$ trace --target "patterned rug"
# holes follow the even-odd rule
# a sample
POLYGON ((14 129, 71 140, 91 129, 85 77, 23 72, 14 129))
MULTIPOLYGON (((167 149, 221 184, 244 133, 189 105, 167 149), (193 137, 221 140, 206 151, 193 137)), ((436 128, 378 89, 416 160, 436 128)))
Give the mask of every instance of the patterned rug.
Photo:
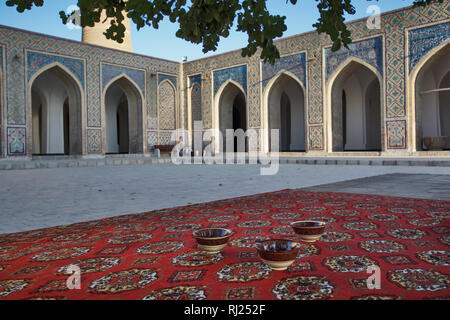
POLYGON ((245 299, 449 299, 450 231, 450 202, 336 193, 321 193, 292 190, 284 190, 278 192, 156 211, 28 232, 0 236, 0 299, 208 299, 212 300, 245 299), (297 238, 288 224, 299 219, 313 219, 330 223, 320 242, 309 244, 303 243, 301 252, 296 261, 287 271, 273 271, 259 259, 254 246, 257 241, 272 238, 297 238), (207 255, 199 251, 191 235, 192 231, 203 227, 225 227, 233 229, 236 233, 221 254, 207 255), (367 289, 368 266, 380 266, 380 289, 367 289), (81 289, 69 289, 67 284, 71 264, 81 269, 81 289))

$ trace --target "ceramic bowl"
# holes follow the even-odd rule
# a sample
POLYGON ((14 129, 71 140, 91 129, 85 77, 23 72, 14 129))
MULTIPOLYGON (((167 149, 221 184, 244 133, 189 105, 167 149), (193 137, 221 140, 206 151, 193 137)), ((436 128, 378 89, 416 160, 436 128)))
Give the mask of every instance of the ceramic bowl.
POLYGON ((325 232, 326 223, 319 221, 298 221, 291 224, 292 227, 301 240, 307 242, 314 242, 320 239, 321 235, 325 232))
POLYGON ((196 240, 198 244, 199 248, 200 248, 207 253, 214 254, 218 253, 226 246, 229 239, 233 234, 232 230, 228 229, 218 228, 210 228, 204 229, 197 230, 193 232, 193 236, 196 240))
POLYGON ((272 240, 268 240, 257 243, 256 247, 258 251, 260 257, 263 261, 265 263, 273 269, 278 271, 285 270, 291 265, 292 265, 298 255, 300 248, 300 244, 296 242, 290 240, 280 239, 274 239, 272 240))

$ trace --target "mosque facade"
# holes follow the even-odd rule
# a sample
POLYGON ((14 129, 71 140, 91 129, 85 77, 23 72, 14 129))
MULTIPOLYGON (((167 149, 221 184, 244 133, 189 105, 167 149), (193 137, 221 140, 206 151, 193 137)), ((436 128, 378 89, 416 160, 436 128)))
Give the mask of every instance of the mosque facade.
MULTIPOLYGON (((85 157, 102 157, 108 154, 151 154, 156 147, 172 145, 171 136, 175 129, 184 129, 193 134, 194 123, 200 121, 204 130, 253 129, 262 132, 257 147, 262 152, 271 152, 271 137, 266 129, 279 129, 279 147, 282 154, 300 156, 335 156, 450 157, 450 2, 446 0, 441 4, 434 4, 425 8, 406 8, 382 14, 380 28, 368 28, 367 18, 348 23, 353 41, 349 48, 333 52, 329 38, 314 31, 285 38, 275 41, 282 57, 273 65, 262 62, 257 54, 250 58, 242 56, 239 50, 182 63, 131 53, 130 47, 106 48, 107 44, 93 42, 92 38, 77 42, 0 25, 0 157, 6 159, 24 159, 39 155, 67 155, 85 157)), ((216 151, 220 152, 221 145, 214 140, 216 151)))

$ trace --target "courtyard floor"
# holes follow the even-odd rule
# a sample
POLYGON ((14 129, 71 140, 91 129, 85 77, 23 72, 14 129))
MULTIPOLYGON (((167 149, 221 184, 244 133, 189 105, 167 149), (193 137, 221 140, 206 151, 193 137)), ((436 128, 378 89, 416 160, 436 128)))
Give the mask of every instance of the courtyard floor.
POLYGON ((231 198, 285 189, 314 188, 310 190, 360 193, 442 200, 450 200, 450 167, 359 166, 345 165, 308 165, 290 164, 280 165, 279 173, 274 176, 260 176, 260 166, 241 165, 220 165, 212 166, 200 165, 180 166, 162 165, 153 165, 109 166, 50 169, 0 171, 0 234, 17 232, 81 222, 132 213, 145 212, 160 209, 231 198))

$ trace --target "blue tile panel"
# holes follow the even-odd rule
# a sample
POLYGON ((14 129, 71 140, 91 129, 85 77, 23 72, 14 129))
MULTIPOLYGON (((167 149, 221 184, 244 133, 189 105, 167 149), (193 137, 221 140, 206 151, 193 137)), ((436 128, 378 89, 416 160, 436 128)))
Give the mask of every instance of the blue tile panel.
POLYGON ((8 127, 7 131, 8 151, 7 150, 8 155, 26 155, 27 150, 26 149, 26 128, 24 127, 8 127))
POLYGON ((243 65, 241 66, 225 69, 214 71, 214 96, 221 86, 228 80, 232 80, 236 82, 241 85, 247 95, 247 65, 243 65))
POLYGON ((102 64, 102 88, 104 89, 107 84, 113 79, 121 75, 126 75, 136 83, 139 87, 143 95, 145 95, 145 70, 138 70, 122 66, 118 66, 107 64, 102 64))
POLYGON ((448 22, 412 30, 409 31, 409 72, 411 72, 418 63, 426 54, 439 45, 450 38, 450 22, 448 22))
POLYGON ((28 52, 27 59, 28 76, 28 80, 38 71, 44 67, 48 65, 56 62, 61 64, 64 66, 74 74, 80 82, 83 87, 85 82, 84 65, 84 61, 79 59, 74 59, 66 57, 55 55, 41 53, 35 52, 28 52))
POLYGON ((164 80, 168 80, 173 84, 176 89, 177 87, 177 77, 175 76, 163 74, 158 74, 158 85, 162 83, 164 80))
POLYGON ((191 87, 196 83, 200 85, 200 87, 202 83, 202 79, 200 74, 198 75, 197 75, 189 77, 190 81, 190 85, 191 87))
POLYGON ((331 74, 345 61, 349 58, 352 57, 358 58, 366 62, 377 69, 380 74, 383 75, 383 39, 381 36, 372 38, 351 43, 348 49, 344 47, 334 53, 330 48, 325 49, 326 69, 326 78, 328 79, 331 74))
POLYGON ((281 71, 284 70, 294 74, 305 86, 306 82, 306 53, 300 53, 298 54, 282 57, 276 61, 274 65, 267 63, 263 63, 262 68, 262 85, 263 91, 270 80, 275 76, 281 71))

